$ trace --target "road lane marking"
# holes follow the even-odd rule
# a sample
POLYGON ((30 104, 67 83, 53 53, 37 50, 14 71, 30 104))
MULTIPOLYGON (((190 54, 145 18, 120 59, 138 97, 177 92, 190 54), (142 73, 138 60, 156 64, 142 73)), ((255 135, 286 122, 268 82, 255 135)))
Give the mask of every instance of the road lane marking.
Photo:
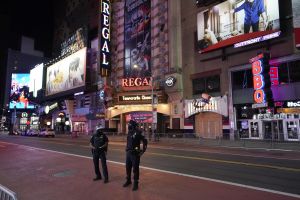
MULTIPOLYGON (((254 167, 268 168, 275 169, 279 170, 296 172, 300 172, 300 169, 298 168, 283 167, 279 166, 271 165, 259 164, 243 162, 235 161, 222 160, 218 159, 213 159, 200 157, 182 156, 178 155, 170 154, 159 153, 147 152, 147 156, 149 154, 153 155, 169 157, 179 158, 184 159, 199 160, 213 162, 224 163, 229 164, 242 165, 254 167)), ((111 150, 119 151, 123 151, 125 150, 119 149, 112 149, 111 150)))
MULTIPOLYGON (((201 180, 214 182, 228 185, 240 187, 255 190, 274 194, 292 197, 299 198, 300 198, 300 195, 285 192, 277 191, 275 190, 252 186, 226 181, 215 179, 198 176, 186 174, 175 172, 164 170, 153 168, 142 166, 140 166, 140 168, 148 170, 175 175, 192 178, 201 180)), ((18 146, 31 149, 42 150, 47 152, 56 153, 64 155, 77 157, 89 159, 92 159, 92 157, 85 156, 68 153, 57 151, 40 148, 33 147, 29 146, 12 143, 8 143, 8 144, 12 144, 18 146)), ((125 163, 107 160, 110 163, 125 166, 125 163)))
MULTIPOLYGON (((245 162, 233 161, 217 159, 213 159, 201 157, 185 156, 171 154, 161 153, 147 152, 147 154, 169 157, 185 159, 198 160, 204 161, 221 163, 238 165, 242 165, 250 167, 266 168, 270 169, 274 169, 278 170, 296 172, 300 172, 300 168, 294 168, 286 167, 271 165, 261 164, 249 163, 245 162)), ((74 144, 73 144, 48 141, 50 143, 57 144, 66 145, 73 146, 71 145, 78 146, 74 144)), ((118 151, 124 151, 124 149, 119 149, 111 148, 111 150, 118 151)), ((80 147, 89 148, 91 148, 89 146, 85 145, 79 145, 80 147)))

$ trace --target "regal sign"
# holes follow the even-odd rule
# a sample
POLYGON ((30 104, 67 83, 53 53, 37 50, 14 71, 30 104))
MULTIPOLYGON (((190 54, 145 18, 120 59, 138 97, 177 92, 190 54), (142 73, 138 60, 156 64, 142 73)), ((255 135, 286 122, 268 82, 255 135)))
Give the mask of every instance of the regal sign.
POLYGON ((111 39, 110 35, 111 31, 110 23, 111 17, 111 4, 110 0, 100 0, 100 15, 99 24, 100 22, 98 34, 99 40, 99 51, 100 71, 100 75, 104 77, 109 76, 111 68, 111 59, 110 55, 111 47, 111 39))
POLYGON ((271 83, 270 76, 269 71, 270 73, 270 67, 269 63, 270 55, 268 54, 260 54, 254 58, 250 59, 250 61, 252 64, 253 83, 254 91, 253 97, 256 104, 260 104, 271 103, 272 101, 272 96, 271 83))
POLYGON ((122 87, 136 87, 147 86, 151 86, 152 78, 150 77, 146 77, 144 78, 123 78, 122 81, 122 87))

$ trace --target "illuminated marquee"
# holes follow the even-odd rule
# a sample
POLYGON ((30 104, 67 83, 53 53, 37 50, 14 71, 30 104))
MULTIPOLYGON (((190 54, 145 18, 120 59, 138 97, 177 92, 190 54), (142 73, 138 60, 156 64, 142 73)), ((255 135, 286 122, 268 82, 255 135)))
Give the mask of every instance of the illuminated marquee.
POLYGON ((122 87, 136 87, 147 86, 151 86, 151 79, 152 81, 151 77, 147 77, 143 78, 123 78, 122 81, 122 87))
POLYGON ((273 101, 272 100, 272 92, 270 88, 271 86, 270 76, 269 71, 270 71, 269 60, 269 54, 261 54, 256 57, 251 59, 250 61, 252 64, 253 84, 254 90, 253 99, 254 97, 254 102, 258 104, 262 104, 273 101))
POLYGON ((104 77, 109 76, 111 68, 111 62, 110 53, 111 47, 110 40, 111 27, 110 29, 111 13, 111 4, 110 0, 100 0, 100 18, 99 23, 100 21, 99 30, 99 50, 100 56, 99 54, 100 66, 100 75, 104 77))

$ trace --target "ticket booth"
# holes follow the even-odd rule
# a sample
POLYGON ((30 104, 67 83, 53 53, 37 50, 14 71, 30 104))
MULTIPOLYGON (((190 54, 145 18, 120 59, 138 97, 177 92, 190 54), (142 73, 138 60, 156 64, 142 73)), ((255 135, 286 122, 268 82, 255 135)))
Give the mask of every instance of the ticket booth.
POLYGON ((284 119, 283 121, 284 139, 284 140, 289 141, 300 141, 300 134, 299 119, 284 119))

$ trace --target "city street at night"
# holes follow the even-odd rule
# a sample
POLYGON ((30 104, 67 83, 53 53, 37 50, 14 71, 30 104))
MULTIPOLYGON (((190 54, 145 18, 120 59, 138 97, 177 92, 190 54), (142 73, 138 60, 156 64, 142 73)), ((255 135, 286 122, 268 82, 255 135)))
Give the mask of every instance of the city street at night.
POLYGON ((151 199, 181 199, 185 197, 192 199, 270 199, 296 199, 300 197, 300 188, 299 184, 300 178, 300 152, 229 149, 218 147, 205 147, 199 146, 187 147, 183 144, 170 144, 163 142, 149 145, 148 150, 141 160, 140 190, 136 193, 127 188, 121 187, 125 179, 125 170, 124 161, 125 157, 124 142, 114 142, 114 137, 110 138, 110 142, 108 151, 109 183, 93 182, 94 175, 90 149, 88 145, 89 137, 83 136, 75 139, 69 136, 59 136, 55 138, 48 138, 9 136, 2 134, 0 138, 0 157, 1 163, 0 170, 5 173, 0 174, 1 183, 17 193, 19 199, 68 199, 97 199, 101 196, 105 199, 126 199, 130 198, 151 199))
POLYGON ((27 1, 5 0, 0 2, 0 91, 0 200, 163 200, 289 200, 300 199, 300 0, 58 0, 27 1))

